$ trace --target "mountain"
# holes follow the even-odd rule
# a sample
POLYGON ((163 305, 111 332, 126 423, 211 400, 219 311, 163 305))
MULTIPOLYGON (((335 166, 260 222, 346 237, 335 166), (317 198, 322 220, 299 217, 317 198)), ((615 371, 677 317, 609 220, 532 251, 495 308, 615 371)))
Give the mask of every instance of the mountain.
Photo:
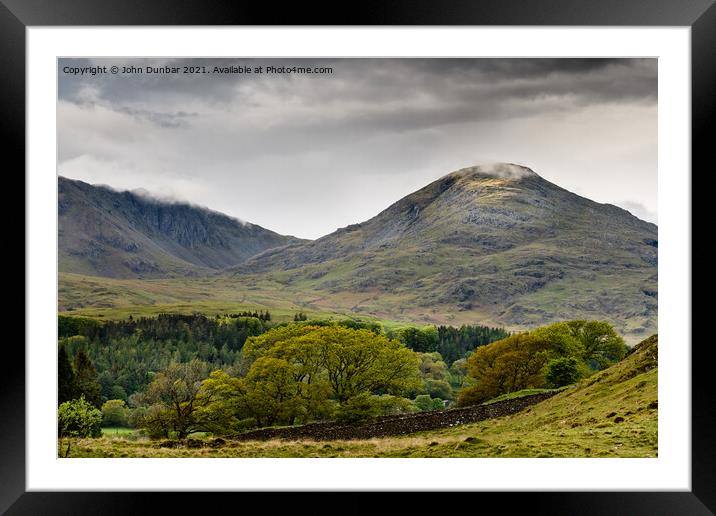
POLYGON ((656 332, 658 231, 656 225, 643 221, 617 206, 597 203, 552 184, 528 168, 506 163, 466 168, 447 175, 395 203, 370 220, 343 228, 320 239, 265 251, 230 269, 234 277, 254 277, 257 284, 271 279, 287 291, 305 292, 310 306, 338 308, 387 318, 452 323, 486 321, 516 329, 567 319, 590 318, 609 320, 633 342, 656 332))
POLYGON ((149 278, 204 275, 226 267, 238 264, 270 248, 300 242, 297 238, 281 235, 256 225, 243 222, 219 213, 185 203, 159 201, 139 192, 119 191, 74 180, 58 177, 58 206, 59 222, 58 245, 60 271, 116 278, 149 278))

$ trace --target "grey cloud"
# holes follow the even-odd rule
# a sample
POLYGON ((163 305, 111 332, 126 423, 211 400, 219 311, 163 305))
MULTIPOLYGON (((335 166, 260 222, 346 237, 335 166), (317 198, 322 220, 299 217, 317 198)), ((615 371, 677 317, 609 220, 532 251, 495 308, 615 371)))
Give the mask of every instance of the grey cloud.
POLYGON ((131 59, 59 59, 58 149, 60 173, 90 182, 102 181, 127 190, 142 187, 154 192, 169 193, 290 235, 313 237, 373 215, 389 203, 445 173, 481 162, 505 161, 523 164, 556 183, 603 202, 615 202, 614 195, 627 195, 655 211, 655 173, 657 62, 653 59, 131 59), (332 75, 118 75, 72 76, 62 73, 63 66, 260 65, 332 66, 332 75), (605 185, 622 184, 626 176, 636 178, 617 193, 605 185))
POLYGON ((147 120, 162 127, 169 128, 185 127, 188 123, 188 119, 198 116, 198 113, 188 113, 181 111, 170 113, 157 112, 144 109, 135 109, 124 106, 115 106, 116 111, 127 114, 134 117, 147 120))
MULTIPOLYGON (((356 59, 282 59, 213 59, 154 60, 132 59, 105 61, 109 64, 144 66, 174 65, 179 66, 273 65, 325 66, 334 68, 333 74, 325 76, 232 75, 174 74, 72 76, 60 73, 59 95, 61 99, 76 101, 82 87, 90 86, 98 89, 100 97, 109 102, 159 102, 163 99, 175 102, 183 97, 196 98, 198 94, 207 102, 223 103, 239 99, 254 88, 268 88, 276 96, 283 98, 297 97, 322 102, 343 101, 348 94, 353 99, 386 102, 417 94, 446 99, 473 101, 489 95, 493 102, 508 98, 572 93, 588 100, 653 99, 656 93, 656 60, 650 59, 356 59), (315 88, 315 81, 321 81, 321 88, 315 88)), ((59 60, 60 71, 64 66, 86 66, 104 61, 74 60, 59 60)))
MULTIPOLYGON (((145 60, 109 60, 106 64, 145 66, 173 65, 177 66, 274 65, 324 66, 333 68, 334 74, 317 76, 235 75, 228 74, 212 75, 99 75, 78 77, 60 73, 59 98, 79 104, 86 103, 85 94, 91 92, 93 102, 170 127, 186 124, 186 117, 172 112, 177 106, 198 104, 196 117, 223 110, 241 116, 265 113, 273 110, 271 124, 275 131, 294 132, 301 129, 329 138, 341 130, 348 136, 356 132, 398 132, 419 130, 478 119, 500 120, 571 109, 575 107, 607 102, 654 102, 656 93, 655 60, 555 59, 291 59, 145 60), (289 111, 297 105, 312 111, 308 117, 291 117, 289 111)), ((60 60, 60 71, 65 66, 88 66, 102 61, 60 60)))

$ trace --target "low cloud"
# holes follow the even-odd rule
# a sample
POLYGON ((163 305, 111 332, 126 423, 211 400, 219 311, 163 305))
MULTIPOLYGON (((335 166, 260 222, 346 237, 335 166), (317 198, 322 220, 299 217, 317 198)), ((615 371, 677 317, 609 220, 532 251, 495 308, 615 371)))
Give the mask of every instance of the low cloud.
POLYGON ((533 171, 526 167, 510 163, 485 163, 466 169, 473 172, 503 179, 521 179, 535 174, 533 171))

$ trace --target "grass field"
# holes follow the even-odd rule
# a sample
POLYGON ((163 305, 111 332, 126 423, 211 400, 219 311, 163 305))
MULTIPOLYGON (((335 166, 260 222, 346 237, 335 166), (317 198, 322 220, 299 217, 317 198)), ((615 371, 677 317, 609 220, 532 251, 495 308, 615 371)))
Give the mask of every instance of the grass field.
POLYGON ((129 317, 155 317, 160 314, 188 314, 199 313, 209 316, 240 312, 270 310, 273 323, 291 322, 298 311, 303 312, 311 319, 328 319, 339 320, 348 319, 377 322, 387 331, 416 325, 410 321, 399 321, 346 311, 332 310, 287 302, 286 298, 270 299, 259 297, 263 302, 250 302, 236 292, 229 293, 221 281, 215 285, 210 279, 178 280, 173 279, 159 280, 119 280, 60 273, 61 290, 83 308, 75 308, 73 303, 61 305, 59 311, 61 315, 84 317, 100 320, 123 320, 129 317), (97 301, 96 296, 106 295, 105 303, 97 301), (137 296, 143 299, 143 303, 135 304, 137 296), (206 298, 196 302, 192 296, 206 298), (173 291, 173 295, 165 294, 165 290, 173 291))
POLYGON ((116 436, 79 440, 72 445, 72 457, 645 457, 656 457, 658 452, 657 341, 654 337, 621 362, 540 403, 514 415, 435 431, 422 432, 399 437, 379 438, 360 441, 284 441, 278 440, 245 442, 229 441, 220 448, 160 448, 149 440, 131 440, 116 436))
POLYGON ((115 427, 102 427, 102 437, 128 437, 133 435, 137 435, 137 430, 133 428, 115 427))
MULTIPOLYGON (((468 309, 459 308, 436 294, 451 282, 435 274, 414 280, 434 293, 426 298, 420 292, 412 289, 377 285, 370 287, 342 286, 347 280, 340 275, 362 264, 350 262, 332 269, 318 280, 310 279, 310 274, 287 271, 276 272, 269 275, 215 276, 157 279, 113 279, 60 272, 58 293, 60 313, 110 319, 122 319, 130 316, 154 316, 160 313, 189 313, 198 312, 210 315, 247 310, 269 309, 277 322, 291 321, 295 312, 302 311, 312 317, 353 317, 380 320, 387 328, 416 324, 449 324, 455 326, 478 323, 489 326, 503 326, 509 331, 522 331, 550 321, 575 319, 574 306, 586 307, 596 318, 611 320, 610 314, 623 313, 629 322, 611 321, 630 344, 635 344, 651 331, 653 317, 641 318, 633 306, 621 305, 642 278, 642 271, 615 281, 618 287, 601 284, 592 278, 554 280, 536 292, 525 295, 501 316, 493 312, 496 305, 472 306, 468 309), (542 307, 538 311, 528 307, 542 307), (545 320, 546 313, 553 315, 545 320)), ((413 270, 407 264, 404 270, 413 270)))

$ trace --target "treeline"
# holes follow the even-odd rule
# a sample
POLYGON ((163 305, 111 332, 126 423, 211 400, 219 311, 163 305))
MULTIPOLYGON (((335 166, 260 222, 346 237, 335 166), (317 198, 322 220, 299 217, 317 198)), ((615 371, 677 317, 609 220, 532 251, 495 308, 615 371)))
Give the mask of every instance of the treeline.
POLYGON ((185 363, 195 359, 207 364, 208 368, 235 372, 241 365, 242 349, 249 338, 262 335, 272 328, 279 328, 288 326, 339 327, 355 330, 367 330, 374 334, 397 340, 412 350, 420 353, 439 354, 433 362, 445 364, 439 377, 435 376, 418 394, 431 394, 445 400, 455 399, 454 392, 463 385, 465 378, 464 358, 467 352, 507 335, 505 330, 480 326, 408 328, 386 332, 379 322, 368 320, 310 320, 302 311, 297 314, 299 322, 273 323, 269 311, 246 311, 211 317, 203 315, 160 314, 156 317, 129 318, 125 320, 99 322, 88 318, 69 316, 59 316, 58 327, 60 342, 71 360, 82 350, 96 367, 101 401, 116 399, 128 401, 131 395, 144 390, 157 372, 165 369, 172 363, 185 363))
POLYGON ((266 322, 271 321, 271 317, 270 313, 267 309, 266 311, 254 311, 252 312, 246 311, 235 313, 228 314, 228 317, 232 318, 251 317, 259 319, 266 322))
POLYGON ((458 328, 443 325, 424 328, 409 327, 396 332, 396 336, 408 347, 419 352, 438 352, 447 364, 451 364, 457 360, 465 357, 467 353, 479 347, 509 336, 508 332, 502 328, 495 328, 478 325, 463 325, 458 328))
POLYGON ((142 338, 138 335, 114 338, 107 341, 91 340, 82 336, 75 336, 60 340, 60 346, 71 359, 81 352, 88 356, 97 371, 97 379, 101 400, 118 399, 127 401, 132 394, 145 389, 157 372, 167 368, 172 363, 184 363, 196 359, 206 363, 208 367, 219 369, 231 369, 239 360, 241 355, 240 351, 231 349, 225 345, 217 349, 212 342, 192 340, 150 340, 142 338))
POLYGON ((271 317, 268 312, 243 312, 222 317, 218 316, 211 318, 201 314, 186 315, 174 314, 160 314, 155 318, 145 317, 135 319, 130 316, 127 320, 109 321, 99 323, 90 319, 66 316, 59 316, 59 337, 79 335, 93 341, 109 344, 114 340, 136 336, 139 340, 161 342, 167 341, 194 342, 208 343, 218 349, 225 346, 230 350, 240 350, 248 337, 259 335, 267 331, 271 317))

